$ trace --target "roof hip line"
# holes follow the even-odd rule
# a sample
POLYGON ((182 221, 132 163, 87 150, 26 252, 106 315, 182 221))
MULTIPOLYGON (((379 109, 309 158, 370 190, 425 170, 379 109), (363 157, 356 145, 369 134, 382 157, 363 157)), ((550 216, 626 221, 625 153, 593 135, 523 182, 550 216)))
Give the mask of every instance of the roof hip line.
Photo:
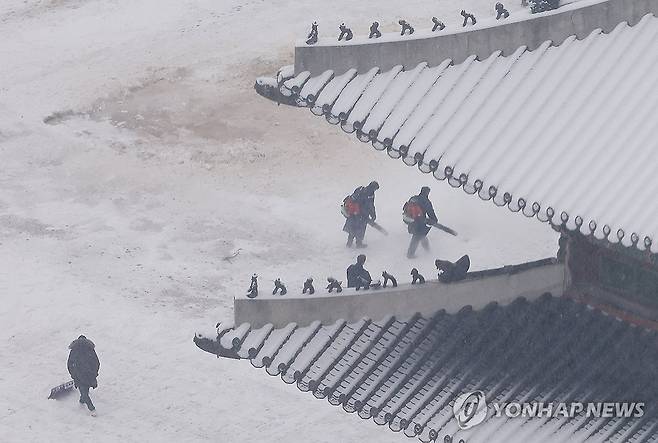
POLYGON ((447 58, 459 64, 471 55, 475 55, 481 60, 485 59, 498 49, 505 55, 511 54, 521 46, 527 46, 529 50, 534 50, 546 41, 551 41, 553 45, 559 45, 568 37, 574 35, 581 40, 599 27, 605 33, 611 32, 619 23, 626 22, 633 27, 647 12, 658 16, 658 0, 587 0, 569 4, 552 11, 517 18, 511 17, 502 23, 496 21, 492 24, 480 24, 450 33, 419 30, 412 36, 396 36, 373 40, 358 36, 349 42, 338 42, 325 38, 315 45, 307 45, 303 42, 298 42, 295 48, 295 74, 307 71, 314 76, 333 69, 335 75, 340 75, 354 67, 360 75, 374 66, 378 66, 383 70, 388 70, 401 63, 406 70, 424 61, 435 67, 447 58))

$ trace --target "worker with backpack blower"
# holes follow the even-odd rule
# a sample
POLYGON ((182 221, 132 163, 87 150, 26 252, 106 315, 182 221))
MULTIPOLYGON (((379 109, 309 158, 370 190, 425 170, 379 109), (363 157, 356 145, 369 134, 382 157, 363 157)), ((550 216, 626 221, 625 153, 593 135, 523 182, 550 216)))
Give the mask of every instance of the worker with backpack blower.
POLYGON ((341 211, 346 220, 343 229, 348 235, 346 246, 350 248, 356 239, 356 248, 363 248, 367 246, 363 241, 368 223, 374 226, 376 218, 376 214, 374 202, 375 191, 379 189, 379 185, 376 181, 372 181, 368 186, 356 188, 354 192, 345 198, 341 207, 341 211))
POLYGON ((414 258, 419 243, 423 245, 424 249, 429 250, 429 242, 426 237, 431 229, 431 226, 437 224, 438 220, 433 208, 432 204, 428 197, 430 191, 430 187, 424 186, 421 189, 419 194, 410 198, 403 206, 403 220, 407 225, 408 231, 412 236, 407 253, 407 258, 414 258))

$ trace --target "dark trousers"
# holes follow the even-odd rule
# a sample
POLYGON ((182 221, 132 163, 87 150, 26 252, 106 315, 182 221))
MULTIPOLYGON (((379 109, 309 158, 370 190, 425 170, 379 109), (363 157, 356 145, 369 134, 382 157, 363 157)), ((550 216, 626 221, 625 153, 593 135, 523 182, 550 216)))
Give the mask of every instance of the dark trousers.
POLYGON ((352 246, 354 240, 356 239, 356 245, 358 246, 362 246, 365 233, 365 231, 356 234, 350 233, 348 233, 347 246, 350 247, 352 246))
POLYGON ((90 387, 86 386, 78 385, 78 388, 80 392, 80 398, 79 402, 82 404, 86 404, 89 410, 91 411, 95 410, 95 407, 92 402, 89 396, 89 391, 90 387))
POLYGON ((423 246, 424 249, 429 250, 429 242, 425 235, 421 234, 413 234, 410 242, 407 254, 408 258, 414 257, 419 243, 423 246))
POLYGON ((348 233, 347 245, 348 247, 352 246, 354 240, 356 239, 356 245, 359 246, 363 244, 363 240, 366 232, 367 223, 367 219, 361 217, 353 216, 346 220, 343 230, 348 233))

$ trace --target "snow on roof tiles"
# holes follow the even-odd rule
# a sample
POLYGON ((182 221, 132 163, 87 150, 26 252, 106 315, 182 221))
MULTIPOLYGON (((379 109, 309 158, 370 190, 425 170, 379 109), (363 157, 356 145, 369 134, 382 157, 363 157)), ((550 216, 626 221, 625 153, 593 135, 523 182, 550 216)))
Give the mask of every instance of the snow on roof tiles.
POLYGON ((312 79, 307 71, 278 84, 286 96, 305 89, 303 84, 313 81, 313 90, 323 98, 322 107, 315 105, 313 96, 299 96, 299 104, 310 107, 333 124, 340 123, 344 130, 397 158, 457 187, 515 211, 608 240, 657 252, 658 220, 656 201, 658 160, 658 117, 658 19, 649 13, 632 28, 623 22, 608 35, 596 30, 582 40, 570 36, 558 47, 547 42, 532 52, 522 47, 506 58, 497 53, 481 61, 471 57, 460 64, 429 67, 423 62, 407 72, 400 65, 384 73, 374 67, 366 74, 357 75, 351 71, 336 79, 328 72, 312 79))
MULTIPOLYGON (((440 440, 447 435, 470 442, 549 441, 650 441, 658 431, 658 409, 653 403, 658 394, 655 376, 658 369, 658 333, 640 328, 567 299, 546 295, 531 303, 521 298, 504 308, 494 303, 478 312, 467 307, 452 316, 441 310, 429 319, 417 314, 408 319, 389 317, 379 321, 367 319, 351 324, 340 321, 332 325, 313 324, 302 329, 290 324, 269 334, 253 330, 243 338, 242 345, 260 349, 259 355, 249 352, 252 365, 264 367, 269 375, 279 375, 287 383, 296 383, 299 388, 359 416, 423 441, 440 440), (599 418, 589 417, 520 419, 492 418, 469 430, 459 430, 451 409, 457 394, 481 389, 489 402, 574 402, 621 401, 646 402, 645 414, 639 418, 599 418), (252 336, 263 342, 257 345, 252 336), (264 353, 274 358, 262 358, 264 353)), ((233 353, 244 354, 240 344, 218 351, 234 358, 233 353)))

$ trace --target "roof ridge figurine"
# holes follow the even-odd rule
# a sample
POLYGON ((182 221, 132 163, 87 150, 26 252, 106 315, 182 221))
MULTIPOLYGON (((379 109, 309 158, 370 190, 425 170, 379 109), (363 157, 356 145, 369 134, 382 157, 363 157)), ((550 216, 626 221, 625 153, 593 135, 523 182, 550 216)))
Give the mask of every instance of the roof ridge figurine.
POLYGON ((475 16, 471 13, 469 13, 462 9, 460 14, 464 17, 463 24, 462 26, 465 27, 467 26, 469 20, 470 20, 472 25, 475 25, 477 22, 475 16))
POLYGON ((408 32, 408 36, 414 33, 415 31, 413 27, 407 22, 403 19, 402 19, 397 22, 399 23, 401 27, 401 31, 400 35, 403 36, 408 32))
POLYGON ((313 278, 309 277, 304 283, 303 287, 302 294, 306 294, 307 292, 311 295, 315 293, 315 290, 313 284, 313 278))
POLYGON ((382 271, 382 276, 384 279, 382 287, 385 288, 387 287, 389 280, 391 283, 393 288, 397 287, 398 285, 396 278, 392 275, 387 272, 388 271, 382 271))
POLYGON ((287 289, 285 285, 281 282, 280 278, 276 278, 274 282, 274 289, 272 293, 272 295, 276 295, 280 290, 280 295, 282 295, 282 296, 287 294, 287 289))
POLYGON ((379 23, 375 20, 370 27, 369 39, 374 38, 380 38, 382 34, 379 30, 379 23))
POLYGON ((410 275, 412 276, 412 285, 419 284, 423 284, 425 283, 425 279, 422 274, 420 274, 418 270, 414 267, 411 271, 410 275))
POLYGON ((329 284, 326 288, 330 294, 335 289, 338 293, 342 292, 342 281, 338 281, 334 278, 332 277, 328 277, 327 280, 329 284))
POLYGON ((339 30, 341 31, 338 38, 339 41, 343 40, 344 37, 347 42, 353 38, 353 34, 350 28, 349 28, 344 24, 346 23, 341 23, 340 27, 339 25, 339 30))
POLYGON ((306 44, 308 45, 312 45, 318 42, 318 25, 316 21, 314 21, 311 26, 311 29, 307 37, 306 44))
POLYGON ((432 17, 432 21, 434 24, 432 29, 432 33, 433 32, 437 31, 437 29, 440 31, 444 29, 445 28, 445 24, 439 20, 438 19, 437 17, 432 17))
POLYGON ((258 295, 258 284, 257 280, 258 276, 254 273, 251 278, 251 282, 249 288, 247 292, 247 297, 250 298, 256 298, 258 295))
POLYGON ((509 17, 509 13, 502 3, 498 2, 497 2, 495 6, 495 9, 497 13, 496 19, 499 20, 502 18, 507 18, 509 17))

